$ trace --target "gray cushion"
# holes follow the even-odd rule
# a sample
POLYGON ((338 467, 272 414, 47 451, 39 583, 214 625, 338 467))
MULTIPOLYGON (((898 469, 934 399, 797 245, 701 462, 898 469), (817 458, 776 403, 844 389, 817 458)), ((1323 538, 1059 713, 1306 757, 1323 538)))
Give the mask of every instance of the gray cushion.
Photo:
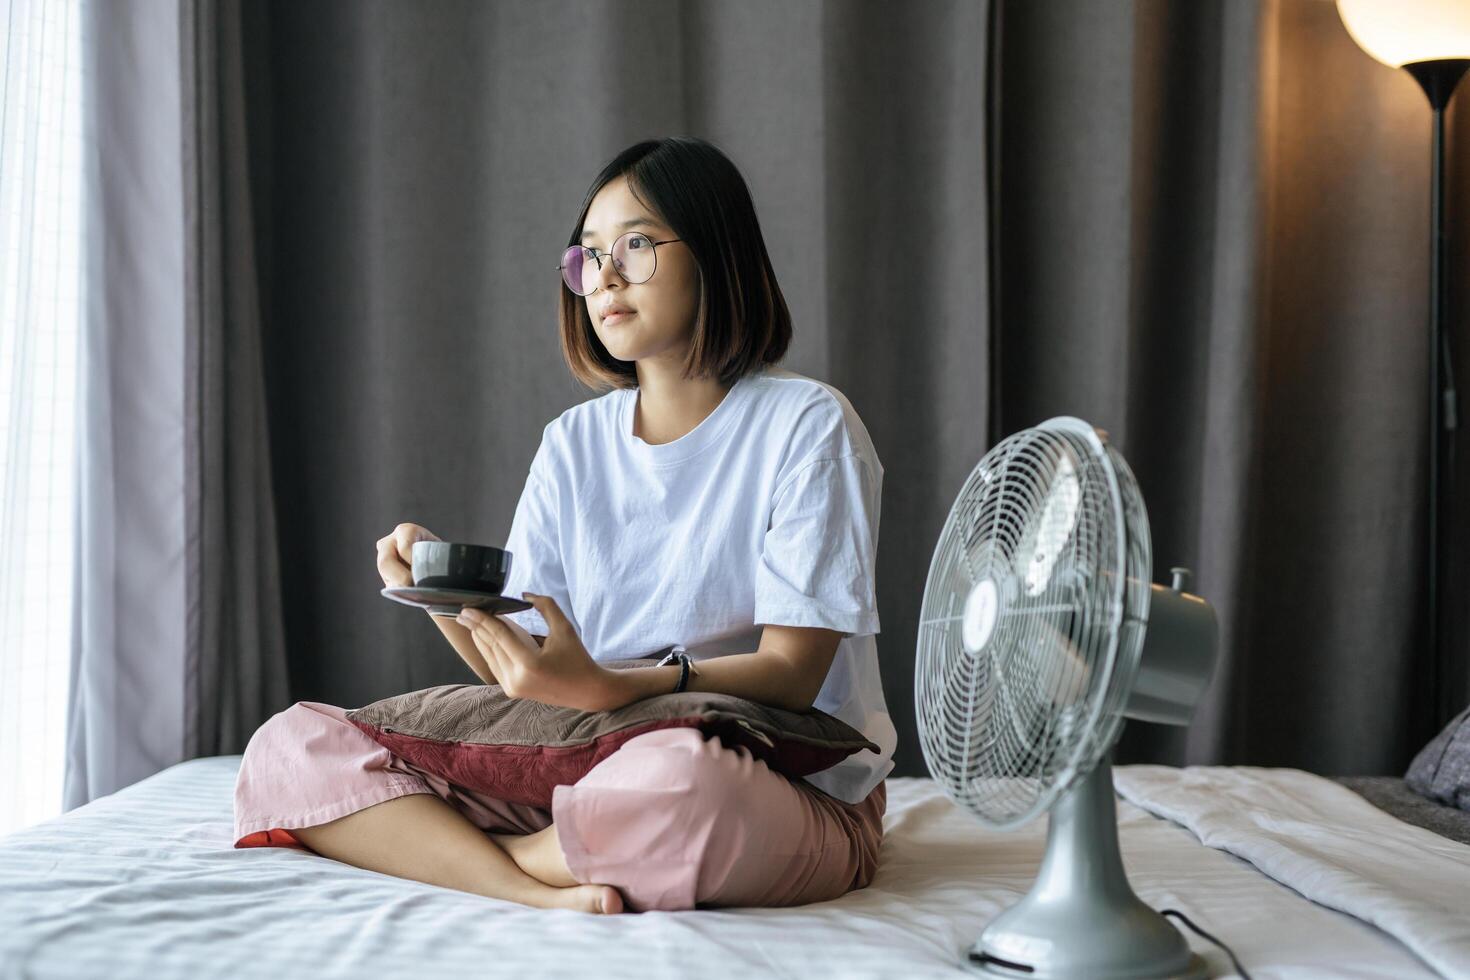
POLYGON ((1470 707, 1466 707, 1416 755, 1405 774, 1404 779, 1409 788, 1427 798, 1458 809, 1470 811, 1470 707))

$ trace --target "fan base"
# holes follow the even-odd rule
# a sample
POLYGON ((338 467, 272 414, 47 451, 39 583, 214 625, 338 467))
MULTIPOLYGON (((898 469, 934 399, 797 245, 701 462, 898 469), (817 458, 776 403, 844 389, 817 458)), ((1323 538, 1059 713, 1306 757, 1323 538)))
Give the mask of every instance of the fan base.
POLYGON ((1095 767, 1060 796, 1050 811, 1046 851, 1037 878, 1027 895, 993 919, 970 950, 964 964, 971 971, 987 976, 1039 980, 1135 980, 1203 980, 1209 976, 1203 958, 1192 952, 1184 936, 1166 918, 1139 899, 1130 886, 1120 859, 1110 747, 1095 767))
MULTIPOLYGON (((1026 978, 1030 980, 1074 980, 1080 975, 1071 969, 1051 972, 1035 969, 1019 964, 1007 966, 1004 961, 985 953, 979 942, 970 949, 965 965, 968 972, 978 976, 1009 979, 1026 978)), ((1116 974, 1088 973, 1089 980, 1144 980, 1207 980, 1210 976, 1206 964, 1198 954, 1190 953, 1184 972, 1132 972, 1116 974)))

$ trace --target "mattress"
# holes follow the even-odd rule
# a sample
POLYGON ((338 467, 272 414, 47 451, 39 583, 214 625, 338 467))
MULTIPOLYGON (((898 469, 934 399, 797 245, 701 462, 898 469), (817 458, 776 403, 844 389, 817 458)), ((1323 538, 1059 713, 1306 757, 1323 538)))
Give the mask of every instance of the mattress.
MULTIPOLYGON (((991 831, 954 805, 929 778, 891 778, 880 867, 871 886, 825 903, 781 909, 725 909, 596 916, 571 911, 535 909, 366 871, 298 849, 233 849, 232 795, 239 754, 186 761, 58 817, 0 839, 0 977, 268 978, 451 975, 575 975, 659 977, 962 977, 964 955, 988 921, 1028 890, 1045 848, 1046 817, 1011 832, 991 831)), ((1119 798, 1119 833, 1124 863, 1136 892, 1155 909, 1173 908, 1230 945, 1252 978, 1413 978, 1437 975, 1405 942, 1369 922, 1310 899, 1239 856, 1206 844, 1184 825, 1119 798)), ((1235 976, 1225 954, 1190 931, 1184 936, 1217 976, 1235 976)), ((1121 786, 1133 766, 1115 768, 1121 786)), ((1168 780, 1154 768, 1146 784, 1168 780)))
POLYGON ((1347 787, 1386 812, 1407 823, 1430 830, 1443 837, 1462 843, 1470 844, 1470 812, 1445 805, 1423 796, 1410 789, 1403 778, 1388 776, 1336 776, 1333 780, 1347 787))

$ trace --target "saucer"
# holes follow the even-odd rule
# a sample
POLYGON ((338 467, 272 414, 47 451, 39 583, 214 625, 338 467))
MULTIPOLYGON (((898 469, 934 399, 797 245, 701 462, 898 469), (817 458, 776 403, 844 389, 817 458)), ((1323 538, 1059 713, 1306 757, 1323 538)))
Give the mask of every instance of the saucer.
POLYGON ((480 591, 410 586, 384 587, 380 594, 399 603, 425 609, 435 616, 457 616, 463 607, 480 608, 491 614, 512 613, 534 608, 530 603, 522 600, 480 591))

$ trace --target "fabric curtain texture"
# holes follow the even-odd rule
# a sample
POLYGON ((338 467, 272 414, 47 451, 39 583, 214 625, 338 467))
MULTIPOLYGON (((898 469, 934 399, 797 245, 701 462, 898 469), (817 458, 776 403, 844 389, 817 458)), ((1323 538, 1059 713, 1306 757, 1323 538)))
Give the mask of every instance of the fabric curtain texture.
MULTIPOLYGON (((1427 99, 1410 76, 1370 59, 1349 37, 1331 0, 1003 4, 995 342, 999 388, 992 437, 1065 412, 1106 428, 1138 477, 1152 524, 1155 581, 1168 582, 1172 564, 1193 569, 1193 590, 1215 605, 1221 629, 1217 674, 1188 730, 1133 722, 1126 727, 1114 761, 1294 766, 1325 774, 1402 773, 1413 755, 1450 717, 1431 704, 1422 607, 1426 552, 1430 121, 1427 99)), ((1470 87, 1462 87, 1449 118, 1453 310, 1458 365, 1465 365, 1470 231, 1470 87)), ((1461 452, 1457 495, 1445 496, 1440 551, 1452 557, 1439 586, 1455 618, 1445 639, 1454 663, 1463 665, 1467 473, 1461 452)), ((1464 707, 1470 690, 1462 667, 1446 700, 1464 707)))
POLYGON ((283 554, 282 580, 295 695, 351 706, 410 690, 470 679, 464 665, 423 613, 381 599, 372 543, 403 520, 422 524, 444 538, 502 545, 545 423, 596 393, 573 382, 561 358, 556 319, 559 260, 591 178, 618 150, 647 137, 692 132, 721 145, 745 174, 796 330, 785 367, 835 384, 864 419, 888 474, 879 547, 880 657, 906 772, 923 770, 912 718, 913 636, 928 559, 954 493, 986 448, 986 5, 970 3, 666 3, 439 4, 345 3, 270 5, 250 100, 273 144, 259 171, 270 230, 261 249, 268 408, 283 554))
POLYGON ((0 568, 0 762, 0 836, 56 815, 61 810, 68 664, 71 556, 75 475, 74 456, 78 324, 81 316, 81 18, 72 0, 17 0, 0 8, 0 568))
POLYGON ((86 2, 87 116, 88 308, 84 323, 72 668, 64 806, 69 810, 187 758, 241 751, 262 720, 290 703, 265 413, 244 113, 242 22, 239 2, 192 1, 183 4, 86 2))
MULTIPOLYGON (((888 704, 900 734, 896 775, 925 773, 912 710, 916 628, 928 562, 955 493, 989 445, 1050 415, 1075 414, 1106 430, 1138 474, 1153 529, 1156 582, 1182 564, 1221 616, 1220 667, 1192 728, 1127 725, 1115 762, 1287 764, 1325 773, 1399 773, 1430 734, 1417 603, 1422 589, 1429 114, 1413 81, 1361 53, 1326 0, 1094 3, 643 2, 99 4, 92 13, 122 40, 89 54, 106 150, 94 164, 100 215, 86 385, 93 478, 84 491, 79 592, 91 590, 75 660, 84 681, 72 730, 73 803, 192 755, 239 751, 256 726, 297 699, 351 706, 470 677, 426 615, 381 599, 371 544, 403 520, 456 540, 502 543, 544 424, 589 396, 564 368, 556 330, 557 260, 591 177, 619 149, 647 137, 692 132, 720 144, 746 175, 797 331, 785 366, 838 386, 865 420, 888 474, 879 544, 880 655, 888 704)), ((1452 174, 1470 166, 1462 92, 1452 116, 1452 174)), ((1456 182, 1451 227, 1470 219, 1464 181, 1456 182)), ((1453 296, 1457 349, 1464 347, 1464 296, 1453 296)))

